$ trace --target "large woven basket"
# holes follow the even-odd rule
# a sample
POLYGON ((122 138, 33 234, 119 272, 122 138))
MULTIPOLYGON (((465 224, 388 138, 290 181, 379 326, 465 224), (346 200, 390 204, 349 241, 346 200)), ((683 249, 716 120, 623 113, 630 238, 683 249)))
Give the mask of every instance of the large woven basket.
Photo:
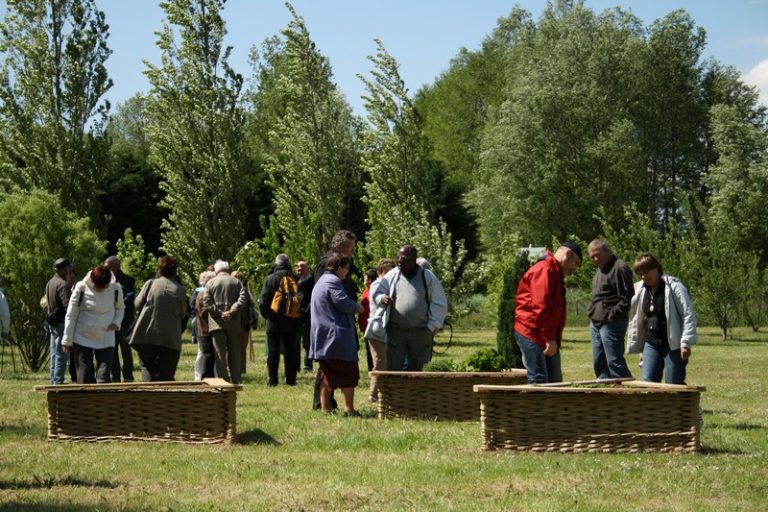
POLYGON ((574 383, 561 383, 544 385, 498 386, 479 385, 474 387, 481 401, 481 425, 483 446, 485 450, 504 449, 543 452, 693 452, 699 448, 700 430, 699 401, 703 387, 661 384, 635 381, 602 384, 603 387, 587 387, 597 381, 574 383))
POLYGON ((480 416, 480 403, 477 396, 473 391, 473 386, 481 384, 521 384, 526 382, 526 371, 517 369, 503 372, 409 372, 375 371, 369 374, 378 378, 379 392, 378 400, 379 408, 379 418, 403 417, 437 419, 464 420, 478 420, 480 416))
POLYGON ((232 443, 236 433, 236 392, 241 386, 231 384, 221 379, 206 379, 202 381, 159 382, 110 384, 35 386, 35 391, 47 392, 48 408, 48 439, 53 440, 98 441, 129 440, 194 443, 232 443))

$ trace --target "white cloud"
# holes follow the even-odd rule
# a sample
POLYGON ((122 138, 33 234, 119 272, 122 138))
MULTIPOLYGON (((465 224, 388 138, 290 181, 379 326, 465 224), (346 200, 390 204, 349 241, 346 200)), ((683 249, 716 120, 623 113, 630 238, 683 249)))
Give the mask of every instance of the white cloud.
POLYGON ((756 87, 760 94, 760 100, 762 104, 768 106, 768 59, 764 59, 746 73, 743 78, 745 82, 756 87))

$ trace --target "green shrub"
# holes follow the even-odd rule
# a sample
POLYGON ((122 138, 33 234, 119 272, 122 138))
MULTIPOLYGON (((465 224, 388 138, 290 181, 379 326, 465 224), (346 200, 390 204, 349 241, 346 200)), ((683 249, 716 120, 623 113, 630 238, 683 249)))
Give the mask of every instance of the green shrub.
POLYGON ((87 219, 78 217, 61 206, 57 197, 46 192, 34 191, 30 193, 22 192, 0 196, 0 217, 3 221, 0 225, 0 274, 11 312, 11 331, 14 344, 21 354, 24 364, 32 371, 38 371, 48 359, 49 342, 42 328, 45 313, 40 306, 40 298, 44 294, 46 282, 54 275, 53 262, 60 257, 66 257, 75 265, 78 278, 82 278, 91 266, 99 262, 105 251, 105 245, 89 227, 87 219))
POLYGON ((515 339, 514 332, 516 292, 519 281, 531 265, 528 256, 528 252, 524 251, 518 257, 513 267, 505 272, 502 292, 499 303, 498 318, 497 343, 498 352, 505 361, 505 367, 512 368, 523 368, 522 355, 515 339))
POLYGON ((424 366, 423 371, 434 372, 457 372, 468 371, 465 365, 452 359, 434 359, 424 366))
POLYGON ((491 348, 487 348, 478 350, 465 360, 465 365, 470 371, 491 372, 501 371, 504 369, 509 367, 506 362, 504 357, 495 349, 491 348))

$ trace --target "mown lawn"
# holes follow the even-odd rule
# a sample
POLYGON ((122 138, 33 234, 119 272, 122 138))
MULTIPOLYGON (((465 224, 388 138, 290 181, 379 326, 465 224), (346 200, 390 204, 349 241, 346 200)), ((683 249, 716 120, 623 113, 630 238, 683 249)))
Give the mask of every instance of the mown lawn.
MULTIPOLYGON (((250 363, 243 392, 238 395, 238 427, 241 443, 231 446, 198 446, 152 443, 71 443, 46 441, 46 395, 31 391, 34 385, 47 383, 47 373, 11 375, 7 353, 0 383, 0 510, 29 511, 130 510, 473 510, 594 511, 637 510, 655 511, 766 510, 768 467, 768 334, 736 329, 734 339, 723 343, 715 329, 703 328, 689 368, 689 383, 708 387, 701 400, 704 411, 703 451, 694 455, 646 454, 534 454, 481 451, 479 422, 462 423, 376 419, 373 408, 365 404, 367 378, 356 395, 366 416, 358 420, 326 415, 310 410, 313 376, 303 374, 297 387, 267 388, 262 343, 256 343, 257 363, 250 363)), ((565 379, 591 378, 591 358, 587 328, 568 329, 562 357, 565 379)), ((489 331, 461 331, 446 356, 461 360, 478 348, 495 345, 495 334, 489 331)), ((178 379, 191 379, 195 345, 185 344, 178 379)), ((631 359, 631 369, 638 370, 636 357, 631 359)))

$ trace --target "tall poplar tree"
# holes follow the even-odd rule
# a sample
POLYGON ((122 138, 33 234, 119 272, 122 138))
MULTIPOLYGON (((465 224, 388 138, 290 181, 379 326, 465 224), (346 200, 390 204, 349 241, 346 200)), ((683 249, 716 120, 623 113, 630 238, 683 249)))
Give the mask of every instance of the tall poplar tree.
POLYGON ((370 78, 360 76, 367 89, 364 100, 370 126, 363 134, 363 165, 368 177, 365 187, 364 201, 368 206, 368 221, 370 228, 366 235, 365 251, 370 259, 393 255, 401 245, 408 243, 415 245, 421 255, 431 260, 435 272, 448 290, 452 289, 466 254, 462 240, 454 242, 443 220, 435 217, 436 194, 439 178, 439 165, 431 158, 429 142, 423 133, 423 122, 411 99, 399 73, 397 61, 388 53, 380 40, 376 39, 377 54, 368 58, 374 65, 370 78))
POLYGON ((166 194, 162 204, 170 212, 163 224, 162 249, 178 259, 188 282, 194 282, 193 276, 203 267, 218 258, 232 258, 244 240, 244 221, 245 201, 252 184, 247 170, 243 146, 244 111, 239 102, 243 79, 227 63, 232 47, 224 47, 225 25, 221 13, 225 0, 173 0, 160 3, 167 17, 157 43, 162 52, 160 65, 147 64, 146 74, 152 86, 146 105, 148 123, 147 134, 151 145, 150 160, 161 174, 161 186, 166 194))
POLYGON ((267 41, 259 78, 259 88, 255 95, 257 120, 267 136, 261 138, 269 184, 273 192, 274 215, 270 220, 285 249, 295 257, 314 259, 327 250, 333 234, 340 228, 354 228, 356 223, 351 216, 360 213, 352 209, 359 201, 361 181, 356 137, 360 123, 352 114, 351 108, 337 88, 328 59, 319 52, 311 38, 304 21, 290 4, 285 4, 293 17, 286 28, 281 31, 282 38, 273 38, 267 41))
POLYGON ((95 0, 18 0, 8 2, 6 16, 0 26, 0 50, 4 58, 0 72, 0 149, 0 186, 6 190, 17 188, 22 190, 41 189, 57 195, 65 208, 83 214, 89 214, 92 221, 99 222, 96 195, 105 168, 107 147, 101 130, 110 106, 103 96, 112 85, 104 65, 111 52, 106 44, 109 34, 104 14, 97 9, 95 0))

